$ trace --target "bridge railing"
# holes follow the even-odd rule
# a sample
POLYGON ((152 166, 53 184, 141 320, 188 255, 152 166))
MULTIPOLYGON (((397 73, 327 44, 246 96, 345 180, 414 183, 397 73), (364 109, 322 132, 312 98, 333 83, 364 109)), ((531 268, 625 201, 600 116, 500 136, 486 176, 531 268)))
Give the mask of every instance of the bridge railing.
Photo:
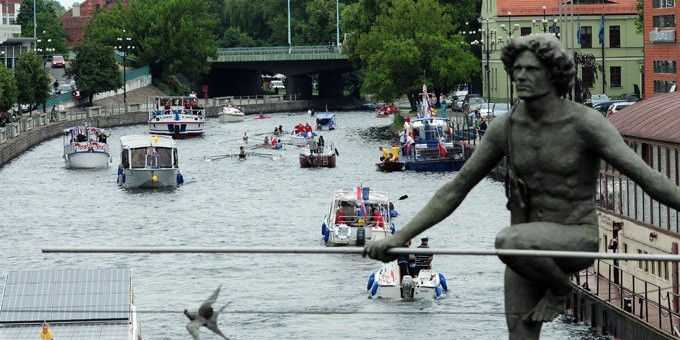
POLYGON ((289 46, 277 47, 258 47, 236 48, 218 48, 218 55, 261 55, 284 54, 318 54, 341 53, 337 46, 329 45, 321 45, 319 46, 295 46, 287 47, 289 46))

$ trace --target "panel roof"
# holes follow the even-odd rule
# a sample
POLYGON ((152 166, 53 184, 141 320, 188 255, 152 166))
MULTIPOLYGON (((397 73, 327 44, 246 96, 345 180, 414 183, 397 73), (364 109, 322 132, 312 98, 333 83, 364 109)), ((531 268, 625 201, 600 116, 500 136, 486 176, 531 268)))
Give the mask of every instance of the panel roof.
MULTIPOLYGON (((558 16, 560 12, 559 2, 554 0, 496 0, 497 12, 498 17, 508 17, 507 13, 511 11, 511 16, 543 16, 543 11, 542 7, 546 5, 546 16, 558 16)), ((581 4, 578 0, 574 0, 573 11, 574 15, 598 15, 603 14, 607 15, 618 14, 636 14, 636 0, 608 0, 603 4, 599 3, 595 4, 581 4)), ((564 15, 566 10, 571 15, 572 7, 571 3, 567 1, 566 6, 562 6, 562 14, 564 15)))
POLYGON ((659 94, 651 98, 646 99, 619 111, 608 119, 619 131, 624 136, 634 137, 644 139, 676 143, 680 144, 680 93, 674 92, 675 93, 659 94))

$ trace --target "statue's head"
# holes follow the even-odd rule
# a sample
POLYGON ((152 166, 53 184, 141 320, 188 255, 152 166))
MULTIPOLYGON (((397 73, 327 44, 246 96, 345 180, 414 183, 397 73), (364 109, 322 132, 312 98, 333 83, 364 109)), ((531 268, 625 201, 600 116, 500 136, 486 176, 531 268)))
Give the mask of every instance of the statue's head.
POLYGON ((557 91, 558 95, 562 96, 570 92, 571 88, 574 86, 576 70, 574 61, 572 56, 568 54, 562 45, 560 40, 551 34, 539 33, 516 38, 510 38, 501 51, 501 60, 503 61, 505 69, 512 78, 512 70, 516 59, 523 51, 530 51, 539 59, 550 72, 547 76, 551 77, 553 83, 557 91))

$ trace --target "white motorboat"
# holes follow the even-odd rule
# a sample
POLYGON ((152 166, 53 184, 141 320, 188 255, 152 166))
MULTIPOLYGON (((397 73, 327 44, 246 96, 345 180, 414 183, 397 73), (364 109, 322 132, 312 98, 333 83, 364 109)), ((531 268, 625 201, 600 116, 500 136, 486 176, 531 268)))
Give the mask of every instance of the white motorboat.
POLYGON ((396 261, 393 261, 383 265, 381 269, 373 273, 369 277, 367 287, 369 297, 397 299, 440 298, 444 291, 448 291, 447 283, 443 274, 434 271, 430 269, 421 269, 415 278, 409 275, 400 276, 400 269, 396 261))
MULTIPOLYGON (((380 191, 373 191, 366 187, 358 187, 354 189, 341 189, 334 193, 330 209, 323 220, 321 231, 326 246, 362 246, 390 236, 396 232, 396 228, 392 220, 397 214, 386 192, 380 191), (376 209, 380 214, 375 213, 376 209)), ((402 196, 400 200, 408 197, 402 196)))
POLYGON ((179 170, 178 163, 178 155, 177 146, 174 140, 169 136, 135 135, 129 136, 121 136, 121 164, 119 165, 117 181, 120 186, 127 188, 145 188, 172 187, 183 183, 183 177, 179 170))
POLYGON ((37 339, 81 340, 107 339, 136 340, 142 339, 140 321, 136 309, 130 268, 102 268, 100 269, 55 269, 11 271, 7 273, 0 311, 0 339, 30 340, 37 339))
POLYGON ((112 162, 107 141, 108 136, 104 130, 96 127, 88 126, 74 126, 63 130, 63 157, 67 168, 106 168, 112 162))
POLYGON ((199 105, 198 98, 192 97, 155 96, 149 98, 149 105, 150 109, 148 118, 149 132, 156 135, 167 135, 177 139, 199 136, 203 135, 205 128, 205 112, 203 107, 199 105))
POLYGON ((229 104, 224 106, 221 110, 219 114, 219 121, 223 123, 241 122, 245 119, 245 115, 241 110, 229 104))

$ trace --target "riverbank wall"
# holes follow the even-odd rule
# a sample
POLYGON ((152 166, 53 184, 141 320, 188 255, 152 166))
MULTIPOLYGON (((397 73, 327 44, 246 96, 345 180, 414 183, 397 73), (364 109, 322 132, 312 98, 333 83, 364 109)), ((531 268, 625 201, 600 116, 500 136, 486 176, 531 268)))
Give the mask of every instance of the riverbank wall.
MULTIPOLYGON (((122 126, 144 124, 148 121, 148 104, 128 104, 127 114, 123 107, 118 106, 114 107, 96 106, 85 108, 69 108, 57 113, 56 119, 50 119, 50 114, 37 111, 23 114, 17 121, 0 126, 0 168, 31 148, 47 140, 60 136, 65 129, 75 126, 88 124, 102 128, 108 128, 122 126)), ((335 109, 342 108, 342 105, 358 105, 358 103, 329 99, 297 100, 285 100, 282 96, 260 97, 251 98, 245 97, 231 97, 200 99, 204 106, 206 117, 211 118, 218 117, 221 107, 228 103, 238 107, 248 115, 262 113, 287 112, 296 112, 305 111, 312 108, 318 111, 324 110, 328 107, 335 109)))

